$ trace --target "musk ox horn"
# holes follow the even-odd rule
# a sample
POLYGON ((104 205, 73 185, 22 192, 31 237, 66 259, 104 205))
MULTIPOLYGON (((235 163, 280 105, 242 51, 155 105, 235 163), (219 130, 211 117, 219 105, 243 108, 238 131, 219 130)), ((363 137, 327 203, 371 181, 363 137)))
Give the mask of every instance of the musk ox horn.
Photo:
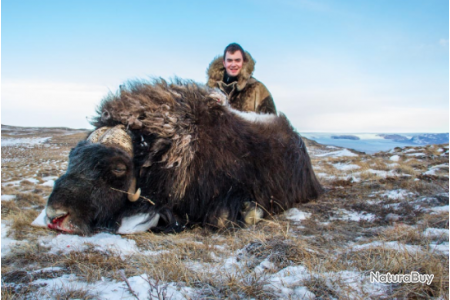
POLYGON ((133 178, 130 185, 128 192, 128 197, 129 201, 134 202, 138 200, 140 196, 141 192, 141 191, 140 187, 136 192, 136 178, 133 178))
POLYGON ((133 153, 132 140, 125 130, 125 125, 118 125, 114 127, 102 127, 94 131, 87 139, 89 141, 93 143, 98 143, 103 144, 109 146, 117 147, 123 150, 127 153, 132 157, 133 153))
POLYGON ((87 141, 91 142, 92 143, 97 143, 101 136, 103 136, 107 130, 108 130, 113 127, 106 127, 106 126, 98 129, 93 132, 88 136, 87 141))

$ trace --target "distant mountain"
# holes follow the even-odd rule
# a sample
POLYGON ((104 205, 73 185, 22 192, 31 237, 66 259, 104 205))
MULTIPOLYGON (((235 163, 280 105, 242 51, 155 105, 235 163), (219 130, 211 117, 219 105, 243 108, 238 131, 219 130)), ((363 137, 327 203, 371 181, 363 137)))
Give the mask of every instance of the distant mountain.
POLYGON ((411 143, 419 145, 438 144, 442 144, 449 143, 449 133, 440 133, 436 134, 432 133, 427 133, 425 134, 421 134, 413 136, 411 139, 399 134, 378 134, 378 136, 382 137, 385 139, 394 140, 392 141, 400 142, 411 143))
POLYGON ((423 134, 415 136, 410 139, 410 142, 420 145, 437 144, 442 144, 449 143, 449 133, 441 133, 437 134, 423 134))
POLYGON ((408 141, 410 140, 406 137, 398 134, 378 134, 378 136, 385 138, 383 139, 388 139, 396 141, 408 141))
POLYGON ((356 136, 352 135, 332 135, 331 138, 334 139, 343 139, 356 140, 360 140, 360 138, 356 136))

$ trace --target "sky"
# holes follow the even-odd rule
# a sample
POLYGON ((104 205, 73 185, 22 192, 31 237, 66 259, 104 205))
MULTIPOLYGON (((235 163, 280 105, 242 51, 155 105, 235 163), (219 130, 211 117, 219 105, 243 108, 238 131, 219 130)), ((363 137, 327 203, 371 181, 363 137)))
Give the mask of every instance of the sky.
POLYGON ((103 97, 127 80, 180 77, 206 83, 206 70, 209 64, 229 43, 237 42, 257 60, 254 77, 264 83, 273 96, 278 111, 284 113, 299 132, 340 132, 344 133, 385 132, 449 132, 449 2, 445 0, 339 0, 320 0, 168 1, 132 0, 128 1, 102 0, 53 1, 45 0, 2 0, 1 6, 1 123, 6 125, 51 127, 92 128, 88 121, 103 97))

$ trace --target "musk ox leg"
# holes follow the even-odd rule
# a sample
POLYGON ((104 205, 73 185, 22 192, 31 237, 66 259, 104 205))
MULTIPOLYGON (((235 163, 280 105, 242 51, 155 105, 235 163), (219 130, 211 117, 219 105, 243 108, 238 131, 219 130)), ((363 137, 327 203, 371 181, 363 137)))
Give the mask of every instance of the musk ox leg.
POLYGON ((228 210, 223 208, 220 213, 218 217, 217 218, 217 227, 220 228, 225 228, 228 226, 229 220, 229 212, 228 210))
POLYGON ((264 213, 263 209, 254 202, 251 202, 247 201, 243 203, 243 207, 241 213, 243 219, 246 225, 254 225, 260 221, 263 217, 264 213))
POLYGON ((213 212, 215 213, 213 213, 208 215, 206 219, 206 224, 214 228, 218 229, 222 229, 228 227, 230 224, 229 216, 230 218, 230 213, 228 209, 224 207, 223 207, 213 212))
POLYGON ((252 201, 253 197, 246 191, 239 188, 231 189, 222 197, 214 199, 216 200, 210 203, 204 218, 203 221, 203 225, 215 229, 221 229, 235 227, 244 227, 247 225, 255 224, 261 220, 264 215, 264 212, 261 206, 252 201))

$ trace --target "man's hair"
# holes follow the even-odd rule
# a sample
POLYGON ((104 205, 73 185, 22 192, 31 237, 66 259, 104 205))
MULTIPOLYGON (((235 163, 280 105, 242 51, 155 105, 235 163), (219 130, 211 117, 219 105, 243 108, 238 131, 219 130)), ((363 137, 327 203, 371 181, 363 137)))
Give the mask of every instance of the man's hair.
POLYGON ((223 60, 225 60, 226 56, 226 53, 229 52, 232 54, 233 54, 237 51, 240 51, 243 57, 244 62, 247 62, 248 60, 244 50, 239 44, 235 43, 231 43, 225 48, 223 56, 223 60))

